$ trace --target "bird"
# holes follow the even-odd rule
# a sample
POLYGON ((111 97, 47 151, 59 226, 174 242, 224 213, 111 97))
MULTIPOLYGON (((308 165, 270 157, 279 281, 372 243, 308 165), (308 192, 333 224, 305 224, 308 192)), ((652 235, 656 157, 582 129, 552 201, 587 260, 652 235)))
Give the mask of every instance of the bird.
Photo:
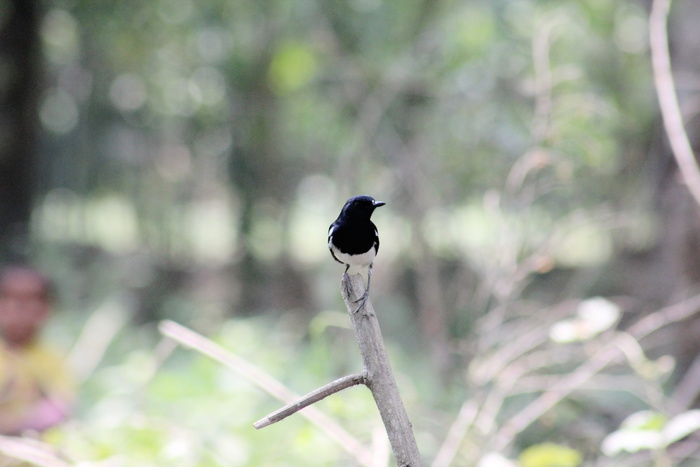
POLYGON ((385 205, 385 202, 375 200, 372 196, 360 195, 348 199, 337 218, 330 226, 328 232, 328 247, 333 258, 340 263, 346 265, 344 274, 359 274, 367 279, 367 284, 363 296, 353 303, 360 303, 354 314, 363 307, 369 295, 373 263, 379 248, 379 240, 377 228, 370 218, 375 209, 385 205))

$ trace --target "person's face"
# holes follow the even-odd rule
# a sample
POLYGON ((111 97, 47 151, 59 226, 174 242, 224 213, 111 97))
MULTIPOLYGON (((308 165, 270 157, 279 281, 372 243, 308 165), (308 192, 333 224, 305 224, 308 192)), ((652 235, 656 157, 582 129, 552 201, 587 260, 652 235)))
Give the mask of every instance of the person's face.
POLYGON ((50 306, 45 283, 37 276, 28 272, 14 272, 6 275, 0 282, 0 333, 8 344, 18 346, 24 345, 32 341, 42 326, 48 314, 50 306))

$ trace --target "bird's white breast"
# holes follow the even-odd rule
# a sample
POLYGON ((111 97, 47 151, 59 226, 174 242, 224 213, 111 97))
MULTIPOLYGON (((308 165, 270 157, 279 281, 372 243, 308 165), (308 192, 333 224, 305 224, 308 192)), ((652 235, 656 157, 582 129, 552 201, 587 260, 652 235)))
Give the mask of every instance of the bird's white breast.
POLYGON ((331 243, 329 241, 329 246, 336 258, 345 264, 349 265, 348 274, 361 274, 365 276, 369 267, 376 256, 376 252, 374 248, 372 248, 367 252, 356 255, 352 255, 342 252, 331 243))

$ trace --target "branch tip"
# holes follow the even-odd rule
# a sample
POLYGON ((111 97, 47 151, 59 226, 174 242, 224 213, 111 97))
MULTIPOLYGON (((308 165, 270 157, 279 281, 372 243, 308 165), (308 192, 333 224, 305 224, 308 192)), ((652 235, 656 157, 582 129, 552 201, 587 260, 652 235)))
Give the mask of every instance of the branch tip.
POLYGON ((266 416, 253 424, 256 429, 260 429, 280 421, 308 406, 317 402, 335 393, 352 386, 360 384, 367 385, 367 375, 365 371, 345 376, 323 386, 303 396, 297 400, 266 416))

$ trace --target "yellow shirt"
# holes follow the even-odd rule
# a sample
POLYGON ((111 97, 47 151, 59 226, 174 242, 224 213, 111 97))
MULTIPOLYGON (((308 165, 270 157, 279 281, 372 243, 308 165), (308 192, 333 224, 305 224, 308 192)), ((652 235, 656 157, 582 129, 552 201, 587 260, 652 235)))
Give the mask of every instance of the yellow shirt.
POLYGON ((36 342, 25 347, 20 348, 10 347, 0 341, 0 418, 13 419, 28 414, 43 400, 49 399, 67 405, 71 403, 75 393, 74 382, 62 358, 51 349, 36 342))

